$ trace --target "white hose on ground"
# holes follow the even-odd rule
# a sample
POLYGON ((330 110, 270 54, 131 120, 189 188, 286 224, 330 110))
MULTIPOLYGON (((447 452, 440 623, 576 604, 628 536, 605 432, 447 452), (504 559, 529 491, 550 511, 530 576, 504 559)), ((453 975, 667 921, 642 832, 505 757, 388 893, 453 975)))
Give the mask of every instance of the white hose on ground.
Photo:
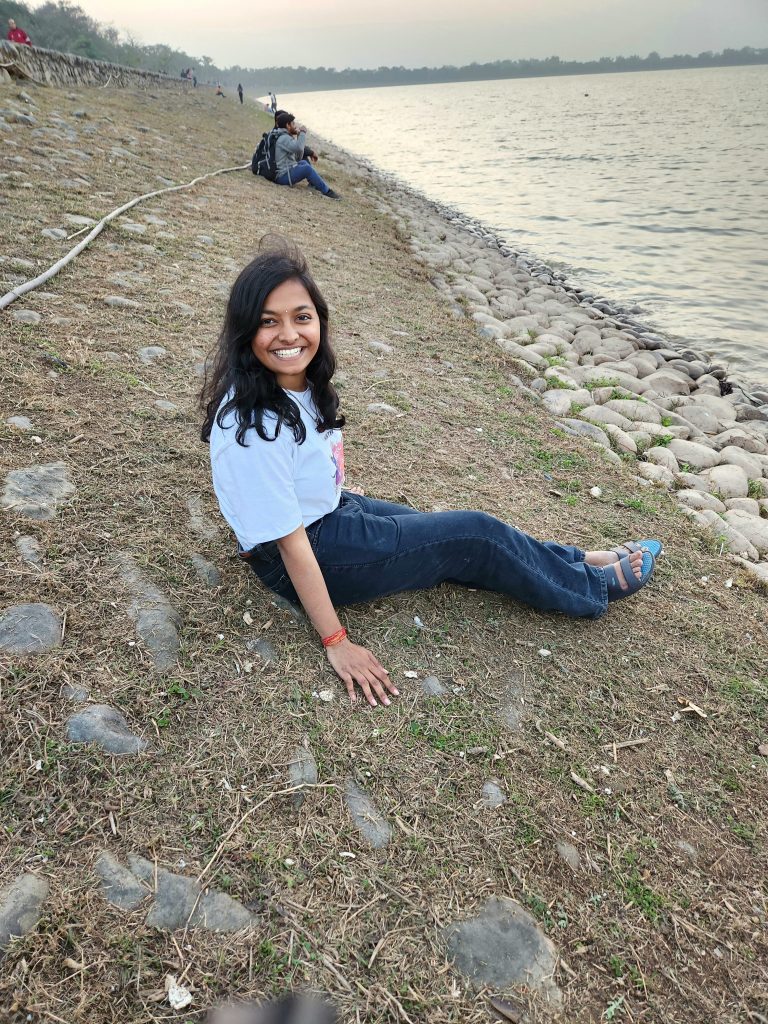
POLYGON ((105 216, 94 226, 86 237, 64 256, 39 276, 19 285, 0 298, 0 309, 4 309, 15 300, 49 280, 78 255, 101 233, 106 224, 142 201, 167 193, 187 189, 206 179, 223 174, 250 168, 250 163, 242 165, 219 169, 200 176, 185 184, 167 187, 138 196, 105 216))

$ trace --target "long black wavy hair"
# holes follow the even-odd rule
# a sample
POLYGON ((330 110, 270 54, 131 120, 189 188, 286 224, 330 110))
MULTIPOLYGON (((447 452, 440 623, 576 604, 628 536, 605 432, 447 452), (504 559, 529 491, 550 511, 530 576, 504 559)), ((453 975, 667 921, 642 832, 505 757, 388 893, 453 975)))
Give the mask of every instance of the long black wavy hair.
POLYGON ((345 419, 339 412, 339 397, 330 381, 337 365, 329 337, 328 306, 311 275, 305 258, 297 247, 283 240, 267 236, 262 242, 262 250, 251 263, 242 270, 232 287, 219 340, 208 369, 200 398, 205 415, 201 431, 202 440, 208 442, 215 421, 220 427, 229 413, 235 412, 237 424, 236 441, 245 448, 245 434, 252 427, 261 439, 273 442, 284 425, 292 431, 298 445, 306 440, 306 431, 297 405, 278 384, 274 373, 258 360, 252 350, 252 342, 260 323, 265 302, 274 289, 289 280, 298 280, 304 285, 317 311, 320 325, 320 342, 318 350, 307 368, 307 379, 318 414, 317 431, 322 432, 344 426, 345 419), (274 434, 270 437, 264 426, 264 415, 269 412, 277 417, 274 434))

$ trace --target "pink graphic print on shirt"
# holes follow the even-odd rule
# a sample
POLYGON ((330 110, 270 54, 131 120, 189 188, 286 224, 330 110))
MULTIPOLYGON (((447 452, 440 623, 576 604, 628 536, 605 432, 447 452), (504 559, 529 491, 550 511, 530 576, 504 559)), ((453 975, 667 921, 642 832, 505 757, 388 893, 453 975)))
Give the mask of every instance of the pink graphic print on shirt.
POLYGON ((344 456, 343 439, 341 439, 331 445, 331 455, 332 461, 335 467, 335 482, 337 489, 341 488, 345 480, 345 467, 344 456))

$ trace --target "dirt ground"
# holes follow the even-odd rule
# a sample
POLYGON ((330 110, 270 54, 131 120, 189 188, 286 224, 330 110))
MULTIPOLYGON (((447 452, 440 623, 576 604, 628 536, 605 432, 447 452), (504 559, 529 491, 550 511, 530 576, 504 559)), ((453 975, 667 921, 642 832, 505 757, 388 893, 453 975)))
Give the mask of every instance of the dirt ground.
MULTIPOLYGON (((630 470, 608 466, 588 443, 561 435, 538 406, 513 387, 500 349, 454 319, 375 202, 379 182, 325 161, 318 166, 345 201, 279 188, 240 170, 140 204, 127 216, 140 223, 148 213, 166 222, 134 235, 115 222, 61 275, 1 313, 3 466, 8 469, 63 460, 78 489, 73 501, 45 522, 2 510, 3 605, 45 601, 67 617, 63 647, 35 659, 4 661, 0 687, 0 885, 29 869, 51 882, 40 926, 9 948, 1 964, 0 1016, 4 1020, 103 1024, 196 1021, 219 999, 309 986, 329 993, 347 1022, 461 1024, 493 1020, 488 995, 515 997, 529 1021, 682 1023, 768 1022, 766 835, 768 708, 766 599, 691 526, 664 492, 637 489, 630 470), (217 510, 199 428, 199 365, 217 337, 228 285, 268 231, 300 242, 331 305, 339 362, 348 478, 372 495, 424 508, 481 508, 539 536, 596 547, 634 537, 661 536, 667 552, 650 587, 594 623, 536 614, 497 596, 447 587, 348 609, 341 615, 353 638, 374 650, 402 687, 390 709, 350 708, 310 628, 279 608, 234 557, 234 541, 217 510), (514 897, 536 917, 561 954, 555 980, 564 994, 561 1014, 522 989, 500 994, 474 990, 447 961, 439 930, 473 913, 492 895, 514 897), (234 936, 156 931, 104 902, 92 866, 102 850, 135 854, 194 877, 219 853, 207 880, 258 912, 256 930, 234 936), (181 613, 181 655, 174 671, 158 676, 137 637, 115 560, 126 551, 181 613), (64 683, 87 686, 92 699, 118 707, 153 747, 141 757, 116 757, 66 741, 64 683), (395 830, 386 850, 370 850, 355 830, 341 798, 345 778, 364 784, 395 830), (321 782, 297 812, 283 791, 292 750, 306 741, 317 759, 321 782), (163 980, 170 972, 193 988, 193 1004, 177 1015, 164 1000, 163 980), (37 537, 46 555, 40 569, 20 560, 13 531, 37 537), (198 551, 221 571, 221 586, 205 587, 189 560, 198 551), (479 804, 482 784, 495 778, 508 800, 494 812, 479 804), (433 673, 448 686, 447 698, 427 699, 418 681, 433 673), (167 357, 146 367, 136 351, 152 344, 167 349, 167 357), (245 644, 267 638, 278 657, 263 662, 245 644), (376 400, 395 406, 403 415, 387 419, 366 410, 376 400), (38 324, 20 324, 10 314, 23 307, 43 314, 38 324), (29 416, 34 434, 4 426, 10 415, 29 416), (199 497, 205 522, 192 528, 187 501, 199 497), (575 869, 555 849, 564 839, 579 851, 575 869), (113 293, 141 304, 127 310, 103 303, 113 293), (394 345, 391 356, 369 351, 371 339, 394 345), (329 704, 312 697, 326 687, 336 694, 329 704), (179 412, 162 412, 156 400, 172 401, 179 412)), ((4 288, 49 266, 74 244, 41 236, 67 213, 95 217, 148 190, 249 161, 265 115, 211 95, 28 88, 38 127, 67 124, 79 137, 63 143, 18 123, 1 135, 0 254, 34 261, 37 271, 0 266, 4 288)), ((9 84, 0 88, 0 106, 21 105, 9 84)))

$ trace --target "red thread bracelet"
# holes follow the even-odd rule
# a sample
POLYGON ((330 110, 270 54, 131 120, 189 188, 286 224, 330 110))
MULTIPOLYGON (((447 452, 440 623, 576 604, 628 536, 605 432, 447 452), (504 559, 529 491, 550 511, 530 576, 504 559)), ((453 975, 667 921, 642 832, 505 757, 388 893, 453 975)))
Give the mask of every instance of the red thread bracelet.
POLYGON ((347 636, 347 630, 343 627, 338 630, 338 631, 331 635, 322 639, 322 645, 326 648, 340 644, 347 636))

